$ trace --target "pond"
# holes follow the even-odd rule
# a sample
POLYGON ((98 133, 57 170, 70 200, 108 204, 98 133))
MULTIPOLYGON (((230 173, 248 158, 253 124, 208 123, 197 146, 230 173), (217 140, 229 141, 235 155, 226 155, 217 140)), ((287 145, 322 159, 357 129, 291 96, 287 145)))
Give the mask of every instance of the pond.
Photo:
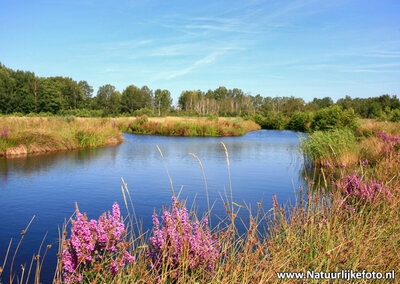
MULTIPOLYGON (((226 156, 221 141, 225 143, 229 153, 233 200, 238 204, 249 204, 255 208, 257 202, 261 202, 266 211, 272 207, 272 195, 276 194, 279 202, 285 203, 294 199, 294 193, 304 182, 302 177, 303 159, 298 150, 300 133, 285 131, 259 130, 240 137, 201 138, 197 137, 170 137, 124 134, 124 143, 118 146, 75 151, 12 159, 0 159, 0 264, 2 264, 10 239, 13 238, 12 253, 16 246, 23 230, 35 214, 35 218, 24 238, 15 260, 14 271, 20 275, 20 265, 25 263, 29 266, 33 254, 37 253, 41 242, 46 233, 45 246, 52 243, 53 247, 47 254, 41 278, 45 284, 52 279, 57 250, 58 228, 73 214, 76 201, 81 211, 86 212, 89 218, 97 218, 103 212, 110 209, 114 201, 120 203, 122 214, 126 213, 121 188, 123 178, 128 185, 137 215, 142 221, 145 229, 151 229, 151 215, 155 209, 158 213, 164 204, 171 204, 171 187, 166 167, 171 177, 175 191, 181 191, 181 198, 187 199, 188 206, 195 204, 200 215, 207 209, 206 193, 203 174, 197 160, 187 153, 194 153, 201 159, 207 180, 210 202, 215 204, 212 212, 213 218, 223 217, 225 213, 221 196, 230 195, 230 186, 226 156), (162 158, 156 146, 160 147, 164 157, 162 158)), ((2 281, 6 279, 10 266, 6 266, 2 281)))

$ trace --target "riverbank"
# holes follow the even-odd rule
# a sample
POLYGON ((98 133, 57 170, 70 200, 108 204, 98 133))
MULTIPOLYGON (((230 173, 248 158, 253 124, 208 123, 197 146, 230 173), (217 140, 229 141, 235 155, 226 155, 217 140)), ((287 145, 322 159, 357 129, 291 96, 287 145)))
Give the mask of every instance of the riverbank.
POLYGON ((31 154, 36 154, 87 148, 116 145, 123 142, 123 138, 120 131, 112 125, 110 120, 106 119, 92 118, 56 117, 0 117, 0 156, 9 158, 31 154))
POLYGON ((261 128, 258 124, 252 121, 247 121, 240 118, 211 117, 207 118, 174 117, 152 118, 151 119, 144 115, 136 118, 119 118, 115 120, 119 128, 124 132, 136 134, 143 134, 169 136, 210 136, 214 137, 221 136, 240 136, 252 131, 260 130, 261 128))
POLYGON ((122 132, 138 134, 146 134, 170 136, 236 136, 243 135, 250 131, 259 130, 260 126, 252 121, 246 121, 240 118, 218 118, 206 119, 173 117, 157 118, 149 118, 142 116, 129 118, 86 118, 64 117, 0 117, 0 157, 8 158, 27 155, 87 148, 116 145, 123 141, 122 132))
POLYGON ((340 128, 324 131, 316 131, 308 135, 308 138, 303 140, 302 149, 306 156, 311 158, 315 166, 319 167, 328 165, 337 166, 349 166, 353 167, 366 160, 371 165, 375 166, 381 163, 387 163, 382 159, 387 153, 391 153, 393 149, 397 147, 398 137, 400 133, 400 123, 390 122, 383 122, 372 119, 363 119, 359 121, 359 127, 355 130, 344 128, 340 128))

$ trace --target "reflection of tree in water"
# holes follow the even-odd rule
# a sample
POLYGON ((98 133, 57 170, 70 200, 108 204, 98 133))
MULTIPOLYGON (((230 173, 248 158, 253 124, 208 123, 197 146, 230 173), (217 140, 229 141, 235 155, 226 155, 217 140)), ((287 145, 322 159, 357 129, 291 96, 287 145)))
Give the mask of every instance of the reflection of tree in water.
POLYGON ((6 182, 9 176, 9 173, 22 173, 26 176, 32 176, 42 172, 46 172, 50 170, 54 167, 62 163, 67 164, 88 164, 96 160, 107 157, 108 161, 115 161, 117 156, 117 147, 107 147, 105 148, 75 150, 64 152, 58 152, 45 154, 31 155, 9 159, 1 158, 0 161, 0 176, 1 174, 0 182, 6 182))

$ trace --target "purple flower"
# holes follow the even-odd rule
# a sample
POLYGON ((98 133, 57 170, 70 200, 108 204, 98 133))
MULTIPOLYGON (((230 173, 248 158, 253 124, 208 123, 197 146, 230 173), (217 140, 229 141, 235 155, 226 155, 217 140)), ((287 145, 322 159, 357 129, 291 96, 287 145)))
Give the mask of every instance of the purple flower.
POLYGON ((3 129, 0 133, 0 135, 3 139, 7 140, 8 139, 8 135, 9 131, 6 127, 3 127, 3 129))
POLYGON ((383 132, 378 132, 377 135, 378 138, 382 138, 381 139, 385 144, 384 150, 386 154, 392 153, 391 152, 395 149, 399 149, 400 147, 400 136, 390 136, 387 134, 383 132))
POLYGON ((348 195, 354 199, 363 200, 369 202, 373 202, 381 193, 385 194, 387 198, 390 198, 390 194, 389 190, 385 187, 381 181, 375 181, 371 180, 367 181, 361 179, 355 170, 352 175, 348 175, 338 182, 338 186, 342 189, 345 196, 349 196, 348 195))
POLYGON ((363 159, 365 160, 361 161, 361 166, 363 167, 367 167, 368 165, 368 159, 363 159))
POLYGON ((150 247, 149 254, 154 268, 159 269, 164 266, 173 269, 186 266, 191 270, 199 268, 205 268, 213 270, 219 257, 219 246, 216 239, 211 236, 208 226, 208 221, 206 218, 200 222, 198 221, 191 221, 186 207, 179 204, 175 198, 173 198, 173 206, 172 211, 164 210, 161 218, 164 225, 160 225, 158 217, 154 212, 153 217, 153 235, 150 239, 150 247))
POLYGON ((115 275, 119 270, 125 266, 126 262, 132 262, 136 259, 125 250, 126 246, 122 238, 125 232, 125 228, 120 215, 120 209, 118 203, 113 203, 112 214, 103 213, 98 220, 92 220, 88 221, 86 216, 78 212, 75 218, 72 222, 71 234, 71 238, 67 239, 63 247, 62 257, 64 272, 63 276, 66 283, 70 283, 82 281, 84 272, 90 262, 91 265, 105 265, 107 261, 111 261, 111 264, 105 266, 110 268, 111 275, 115 275))

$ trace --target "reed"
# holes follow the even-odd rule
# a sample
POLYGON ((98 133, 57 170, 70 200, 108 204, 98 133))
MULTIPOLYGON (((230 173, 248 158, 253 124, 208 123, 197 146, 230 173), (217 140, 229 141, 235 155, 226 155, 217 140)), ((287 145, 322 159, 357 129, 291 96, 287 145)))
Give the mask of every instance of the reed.
POLYGON ((301 147, 304 154, 312 159, 313 163, 317 165, 332 164, 340 165, 343 164, 353 164, 358 162, 358 152, 359 150, 356 137, 350 129, 334 129, 329 131, 317 131, 310 134, 307 138, 303 138, 301 147))

